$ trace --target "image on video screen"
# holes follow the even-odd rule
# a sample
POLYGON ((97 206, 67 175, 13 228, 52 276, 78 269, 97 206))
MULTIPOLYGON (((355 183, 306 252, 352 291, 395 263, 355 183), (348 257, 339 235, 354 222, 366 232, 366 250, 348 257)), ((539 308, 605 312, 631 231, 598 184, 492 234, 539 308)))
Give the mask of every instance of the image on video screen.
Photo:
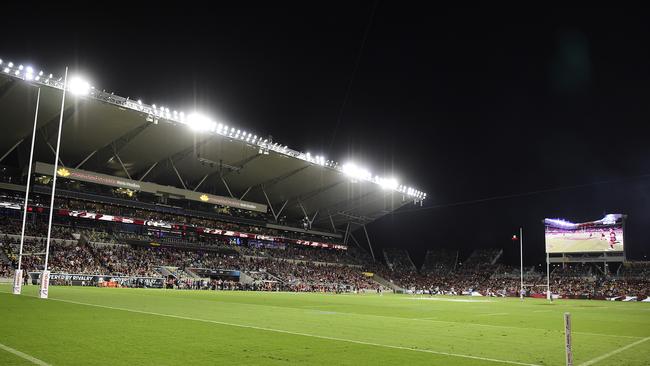
POLYGON ((574 223, 561 219, 545 219, 545 232, 546 252, 551 253, 605 252, 623 252, 624 248, 623 227, 623 220, 624 216, 621 214, 607 214, 604 218, 590 222, 578 223, 574 223))

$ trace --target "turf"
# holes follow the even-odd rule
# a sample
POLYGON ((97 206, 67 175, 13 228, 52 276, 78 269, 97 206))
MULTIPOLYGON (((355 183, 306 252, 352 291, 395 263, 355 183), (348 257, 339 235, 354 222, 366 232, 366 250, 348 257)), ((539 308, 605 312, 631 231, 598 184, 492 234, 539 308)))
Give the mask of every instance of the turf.
MULTIPOLYGON (((38 300, 36 286, 25 287, 22 296, 10 295, 10 286, 0 285, 0 344, 22 352, 51 365, 278 365, 300 364, 321 365, 421 365, 507 365, 511 364, 564 365, 563 312, 571 312, 573 320, 573 342, 575 366, 595 360, 595 365, 650 365, 650 304, 576 300, 561 300, 550 304, 543 300, 498 299, 459 297, 426 297, 403 295, 350 295, 291 293, 228 292, 66 287, 50 287, 50 300, 38 300)), ((33 365, 33 363, 0 348, 0 365, 33 365)))

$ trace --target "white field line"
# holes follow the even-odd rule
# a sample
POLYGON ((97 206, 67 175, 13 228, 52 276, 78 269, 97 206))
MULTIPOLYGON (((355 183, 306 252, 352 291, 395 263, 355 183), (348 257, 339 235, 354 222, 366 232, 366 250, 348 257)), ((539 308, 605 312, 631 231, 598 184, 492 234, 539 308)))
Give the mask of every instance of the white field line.
POLYGON ((455 302, 476 303, 490 303, 495 301, 490 300, 486 300, 464 299, 448 298, 434 297, 408 297, 404 299, 413 300, 438 301, 449 302, 455 302))
POLYGON ((271 328, 262 327, 224 322, 220 321, 188 317, 176 315, 152 312, 116 307, 80 302, 69 300, 50 298, 49 300, 57 301, 75 304, 109 309, 164 317, 210 323, 235 327, 259 330, 300 336, 351 343, 379 347, 425 353, 454 357, 493 362, 498 363, 519 365, 528 366, 540 366, 542 365, 505 360, 476 356, 438 351, 424 349, 420 349, 362 341, 304 333, 271 328))
POLYGON ((41 366, 49 366, 51 365, 43 361, 25 353, 0 343, 0 349, 6 351, 15 355, 31 362, 34 364, 41 366))
POLYGON ((438 317, 426 317, 422 318, 416 318, 415 320, 429 321, 438 319, 438 317))
POLYGON ((578 366, 587 366, 592 365, 596 363, 628 349, 635 346, 650 340, 650 337, 646 337, 630 344, 619 348, 600 356, 588 361, 581 364, 578 366))

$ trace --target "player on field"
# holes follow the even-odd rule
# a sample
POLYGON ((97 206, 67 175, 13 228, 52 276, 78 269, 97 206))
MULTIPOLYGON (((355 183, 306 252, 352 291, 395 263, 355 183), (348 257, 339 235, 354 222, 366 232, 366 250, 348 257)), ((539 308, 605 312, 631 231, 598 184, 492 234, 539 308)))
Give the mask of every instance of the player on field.
POLYGON ((610 250, 613 250, 614 248, 614 244, 617 243, 616 234, 613 228, 611 229, 610 230, 610 234, 609 232, 610 238, 609 244, 610 246, 610 250))

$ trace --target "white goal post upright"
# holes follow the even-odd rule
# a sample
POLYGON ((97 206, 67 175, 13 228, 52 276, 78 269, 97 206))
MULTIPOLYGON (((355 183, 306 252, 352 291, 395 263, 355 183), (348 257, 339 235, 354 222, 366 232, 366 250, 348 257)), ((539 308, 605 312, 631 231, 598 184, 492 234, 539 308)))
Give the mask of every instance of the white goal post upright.
POLYGON ((567 312, 568 313, 564 313, 565 338, 565 344, 566 362, 566 366, 573 366, 572 344, 571 333, 571 314, 567 312))
POLYGON ((31 180, 35 138, 37 127, 38 113, 40 101, 40 96, 41 88, 38 86, 34 121, 32 138, 26 186, 23 210, 24 208, 20 240, 18 261, 18 265, 15 273, 13 290, 13 294, 17 295, 21 294, 23 280, 22 259, 24 245, 24 241, 28 208, 28 200, 31 180))
POLYGON ((520 227, 520 296, 523 301, 524 295, 524 288, 523 267, 523 229, 524 228, 520 227))
POLYGON ((64 81, 60 115, 58 130, 57 143, 55 153, 55 157, 53 177, 51 200, 50 201, 50 207, 46 245, 44 269, 41 275, 41 284, 39 293, 39 297, 44 299, 48 298, 49 280, 48 262, 49 258, 49 252, 51 237, 52 222, 54 205, 55 194, 57 178, 57 172, 59 159, 60 145, 63 118, 67 85, 68 67, 66 67, 64 81))
POLYGON ((547 299, 551 301, 552 301, 552 295, 550 289, 550 269, 549 254, 547 251, 546 255, 546 259, 547 275, 547 299))

